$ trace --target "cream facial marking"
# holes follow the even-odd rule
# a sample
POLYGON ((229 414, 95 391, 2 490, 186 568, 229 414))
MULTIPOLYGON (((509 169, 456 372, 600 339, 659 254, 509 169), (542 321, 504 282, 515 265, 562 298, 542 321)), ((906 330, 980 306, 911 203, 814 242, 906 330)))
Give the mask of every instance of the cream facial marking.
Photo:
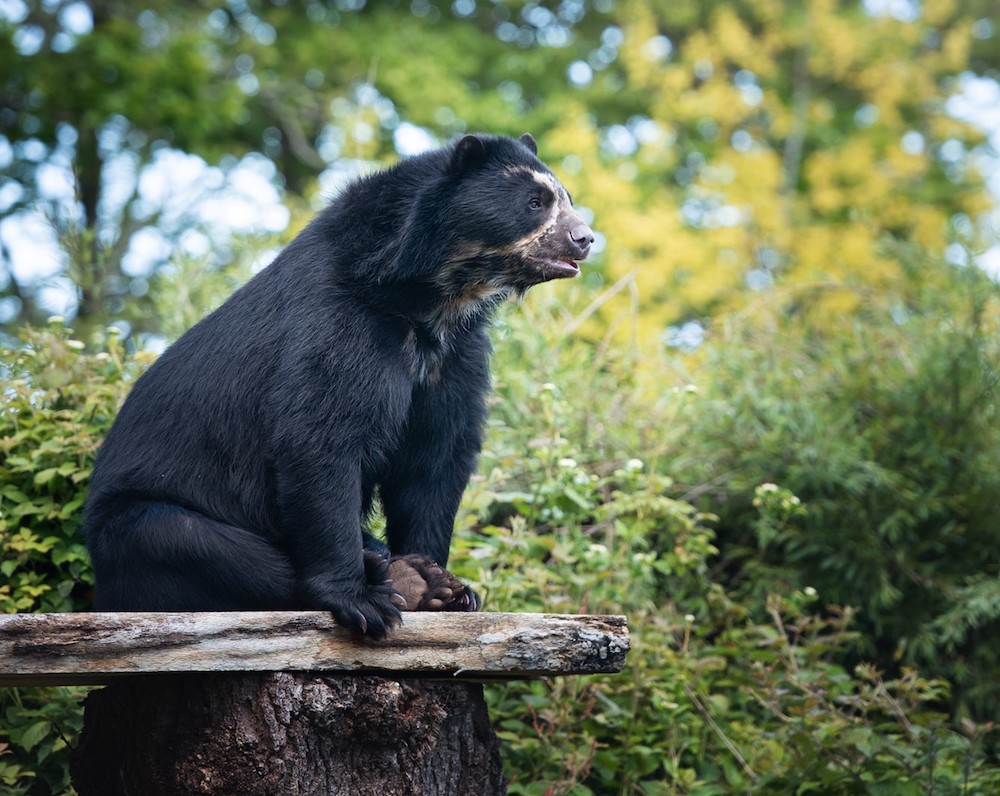
POLYGON ((565 190, 551 175, 539 172, 531 171, 530 173, 532 177, 536 182, 552 191, 559 201, 569 201, 568 193, 565 190))
POLYGON ((516 175, 527 175, 536 183, 550 192, 557 199, 551 203, 547 218, 534 230, 522 238, 504 247, 486 249, 485 254, 499 254, 521 250, 536 242, 550 232, 558 222, 560 212, 572 203, 567 192, 552 175, 523 166, 516 166, 506 169, 505 174, 512 177, 516 175))
POLYGON ((507 169, 505 173, 509 175, 525 174, 531 177, 535 182, 551 191, 557 197, 560 202, 565 200, 572 204, 567 192, 552 175, 543 172, 539 172, 524 166, 518 166, 507 169))

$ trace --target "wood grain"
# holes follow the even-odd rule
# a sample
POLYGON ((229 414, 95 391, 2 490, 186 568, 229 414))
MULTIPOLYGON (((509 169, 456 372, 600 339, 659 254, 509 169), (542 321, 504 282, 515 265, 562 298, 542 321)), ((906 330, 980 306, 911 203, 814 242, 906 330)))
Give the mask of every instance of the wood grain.
POLYGON ((357 636, 338 626, 325 612, 219 612, 215 613, 97 613, 0 615, 0 685, 102 684, 126 675, 174 672, 225 672, 290 671, 380 673, 485 679, 619 672, 623 667, 630 642, 625 617, 553 614, 420 612, 404 614, 404 623, 379 642, 357 636))

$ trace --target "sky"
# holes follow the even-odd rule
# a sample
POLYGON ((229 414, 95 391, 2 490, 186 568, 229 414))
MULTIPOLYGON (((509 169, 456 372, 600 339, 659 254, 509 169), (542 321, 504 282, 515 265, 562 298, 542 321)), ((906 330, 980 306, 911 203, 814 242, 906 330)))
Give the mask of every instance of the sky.
POLYGON ((1000 282, 1000 83, 968 74, 960 80, 960 91, 950 99, 946 109, 957 118, 969 121, 976 125, 989 136, 989 151, 981 151, 977 157, 977 165, 984 176, 995 199, 995 206, 989 222, 993 232, 994 245, 978 257, 978 265, 1000 282))

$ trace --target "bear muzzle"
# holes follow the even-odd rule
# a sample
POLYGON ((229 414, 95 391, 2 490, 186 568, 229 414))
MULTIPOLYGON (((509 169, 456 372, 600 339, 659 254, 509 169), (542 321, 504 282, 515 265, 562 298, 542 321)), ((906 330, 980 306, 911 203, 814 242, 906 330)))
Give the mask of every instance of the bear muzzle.
POLYGON ((595 236, 591 228, 578 216, 580 222, 573 226, 569 233, 570 240, 577 250, 578 250, 579 256, 573 258, 577 260, 585 260, 589 254, 590 249, 595 240, 595 236))
POLYGON ((562 211, 553 229, 541 239, 541 251, 536 254, 536 258, 541 264, 541 272, 545 280, 576 277, 580 271, 579 262, 585 260, 589 255, 595 236, 592 230, 575 210, 568 208, 562 211))

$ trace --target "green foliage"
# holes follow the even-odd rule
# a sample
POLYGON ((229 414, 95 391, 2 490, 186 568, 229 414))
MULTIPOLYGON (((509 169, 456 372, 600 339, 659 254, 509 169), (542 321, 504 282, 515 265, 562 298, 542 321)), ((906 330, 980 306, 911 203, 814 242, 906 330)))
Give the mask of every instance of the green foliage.
MULTIPOLYGON (((21 346, 0 348, 0 369, 3 386, 0 390, 0 583, 0 612, 70 611, 88 608, 94 578, 77 528, 96 449, 140 364, 125 357, 115 334, 108 336, 106 350, 90 355, 60 320, 54 320, 46 330, 24 332, 21 346)), ((7 689, 0 689, 0 789, 4 793, 44 796, 63 792, 69 783, 65 748, 79 732, 82 720, 78 703, 84 692, 81 688, 7 689)))
MULTIPOLYGON (((159 257, 142 258, 139 234, 156 230, 177 253, 191 250, 186 235, 200 223, 154 201, 158 153, 173 146, 223 168, 248 152, 269 160, 290 205, 315 195, 318 175, 345 160, 388 163, 408 148, 396 137, 417 127, 441 141, 469 130, 536 134, 544 155, 584 206, 592 209, 607 245, 603 262, 593 258, 590 279, 634 277, 643 311, 634 321, 645 342, 659 341, 667 326, 738 304, 750 283, 770 284, 777 275, 804 285, 820 278, 858 278, 881 287, 899 279, 895 261, 879 257, 878 242, 887 233, 938 252, 955 242, 977 252, 992 242, 990 226, 979 221, 992 203, 976 161, 985 138, 975 125, 954 116, 952 99, 974 73, 996 77, 997 28, 989 19, 990 0, 942 0, 910 4, 902 16, 893 4, 775 0, 634 0, 544 3, 513 0, 386 3, 248 0, 233 4, 79 1, 70 6, 38 0, 13 0, 0 9, 0 86, 5 100, 2 135, 9 151, 0 216, 27 212, 54 222, 79 304, 74 322, 83 340, 112 322, 127 322, 137 334, 161 332, 166 316, 148 299, 150 272, 165 264, 159 257), (73 186, 56 197, 54 174, 73 186)), ((45 318, 46 284, 21 266, 0 276, 0 317, 17 324, 45 318)))
POLYGON ((995 581, 1000 571, 1000 540, 995 519, 1000 511, 1000 423, 996 392, 1000 377, 1000 290, 980 273, 932 264, 901 251, 914 268, 905 289, 879 292, 839 288, 855 297, 855 307, 834 323, 811 312, 811 302, 823 301, 822 290, 780 294, 728 321, 703 356, 702 398, 684 418, 689 441, 674 471, 682 481, 710 484, 727 581, 740 584, 736 593, 758 605, 777 583, 788 589, 814 587, 826 602, 857 605, 865 640, 860 654, 887 668, 898 658, 954 681, 960 709, 985 720, 1000 709, 1000 644, 994 631, 999 617, 995 581), (762 482, 779 486, 764 494, 762 482))
MULTIPOLYGON (((967 69, 995 76, 998 48, 988 0, 939 0, 914 5, 913 19, 896 19, 855 3, 696 0, 371 4, 252 0, 228 5, 84 2, 93 27, 70 31, 63 3, 12 3, 0 24, 0 68, 10 160, 0 215, 39 210, 54 221, 80 302, 75 327, 89 345, 111 319, 175 338, 243 276, 244 263, 213 269, 224 257, 180 261, 152 276, 121 267, 133 235, 153 225, 176 243, 185 226, 159 216, 135 180, 160 150, 172 145, 214 161, 258 151, 274 163, 290 205, 304 204, 318 173, 338 158, 391 161, 403 121, 445 138, 470 129, 537 134, 545 157, 594 215, 607 240, 606 260, 589 263, 583 282, 619 281, 595 300, 542 286, 497 326, 496 389, 487 448, 460 517, 453 567, 482 588, 492 609, 627 612, 635 643, 625 675, 490 687, 514 794, 953 794, 997 792, 996 735, 985 722, 1000 708, 1000 461, 998 291, 978 278, 882 245, 886 233, 939 254, 946 245, 984 246, 986 195, 974 162, 981 135, 947 113, 947 99, 967 69), (742 306, 749 282, 781 285, 710 328, 709 343, 690 357, 662 352, 664 326, 742 306), (44 171, 73 176, 73 201, 44 194, 44 171)), ((77 610, 86 607, 93 580, 75 530, 96 446, 142 362, 126 356, 117 338, 92 355, 58 324, 0 352, 0 611, 77 610)), ((0 790, 46 795, 66 788, 65 748, 79 728, 78 689, 0 691, 0 790)), ((0 316, 40 321, 43 283, 0 267, 0 316)))
POLYGON ((75 791, 70 787, 68 764, 69 750, 82 729, 83 719, 81 703, 87 689, 76 687, 48 687, 33 689, 3 689, 0 694, 0 792, 8 796, 71 796, 75 791))
MULTIPOLYGON (((496 391, 485 452, 460 512, 451 568, 482 590, 490 610, 625 613, 634 645, 624 674, 489 686, 487 691, 513 795, 660 794, 937 794, 994 793, 1000 786, 994 725, 961 718, 959 710, 992 697, 989 631, 997 617, 997 582, 986 514, 991 502, 992 413, 966 395, 990 396, 995 348, 995 289, 928 266, 909 295, 866 300, 837 327, 810 328, 808 303, 797 293, 797 322, 754 310, 693 358, 639 358, 634 348, 584 340, 578 332, 594 305, 623 299, 612 291, 598 297, 546 286, 503 314, 496 328, 496 391), (941 588, 936 602, 905 578, 896 586, 908 596, 872 618, 879 583, 895 583, 897 561, 941 588), (893 644, 931 671, 861 663, 893 644), (954 526, 984 548, 947 547, 954 526), (849 582, 848 562, 864 556, 871 568, 849 582), (874 509, 897 513, 891 537, 874 509), (926 417, 951 419, 952 436, 932 427, 926 417), (957 382, 939 382, 965 354, 957 382), (913 637, 892 639, 893 628, 913 626, 913 637), (934 463, 939 456, 962 468, 957 474, 934 463), (927 425, 922 458, 911 453, 927 425), (823 533, 823 558, 808 546, 823 533), (960 661, 980 679, 963 680, 960 661), (809 490, 811 471, 826 491, 809 490), (823 475, 831 468, 850 488, 823 475), (912 508, 941 504, 939 514, 912 508)), ((4 352, 1 477, 5 610, 75 610, 86 606, 92 579, 74 532, 96 443, 145 359, 127 356, 114 336, 100 353, 87 353, 58 322, 4 352)), ((29 795, 67 793, 66 749, 80 729, 79 688, 0 691, 0 789, 29 795)))
POLYGON ((82 353, 83 344, 72 338, 72 332, 56 320, 44 331, 27 332, 20 347, 0 349, 4 383, 0 416, 0 537, 2 543, 0 612, 67 611, 83 609, 88 604, 87 593, 93 582, 87 557, 76 528, 97 447, 130 383, 131 368, 125 364, 116 336, 109 336, 107 350, 92 356, 82 353))
MULTIPOLYGON (((634 643, 625 674, 494 686, 487 690, 514 794, 855 794, 971 794, 1000 788, 1000 771, 991 764, 992 725, 955 724, 944 708, 950 700, 950 683, 906 669, 888 678, 870 665, 847 666, 859 643, 857 611, 823 605, 814 586, 795 587, 764 572, 746 571, 754 586, 727 591, 717 579, 715 518, 678 499, 678 487, 639 456, 649 448, 631 447, 632 457, 619 457, 647 425, 673 429, 689 443, 691 420, 717 408, 712 390, 667 389, 652 402, 642 384, 650 377, 669 384, 668 364, 637 369, 630 353, 572 343, 559 335, 561 310, 540 295, 504 318, 497 349, 498 401, 479 479, 469 489, 451 567, 484 590, 489 610, 626 613, 634 643)), ((766 550, 800 526, 808 508, 786 488, 766 482, 739 493, 749 507, 745 535, 766 550)))
POLYGON ((260 239, 244 239, 239 242, 237 255, 227 264, 212 267, 203 259, 180 257, 156 274, 151 292, 154 309, 161 320, 159 330, 168 342, 175 340, 210 312, 222 304, 224 300, 253 276, 253 261, 263 259, 264 265, 272 259, 260 239))

